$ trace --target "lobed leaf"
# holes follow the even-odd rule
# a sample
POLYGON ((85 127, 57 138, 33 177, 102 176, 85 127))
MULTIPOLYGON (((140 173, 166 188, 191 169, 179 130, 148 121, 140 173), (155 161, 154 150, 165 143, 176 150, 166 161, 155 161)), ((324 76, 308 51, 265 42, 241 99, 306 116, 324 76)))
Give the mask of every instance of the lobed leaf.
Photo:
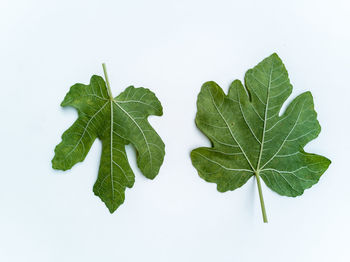
POLYGON ((61 105, 75 107, 78 112, 78 118, 75 122, 62 136, 62 142, 55 149, 55 155, 52 161, 53 169, 68 170, 77 163, 84 160, 96 138, 102 140, 102 151, 97 181, 94 186, 93 191, 106 205, 112 214, 125 201, 125 187, 132 187, 135 179, 125 151, 125 146, 130 143, 134 145, 137 152, 137 165, 146 177, 152 179, 157 175, 164 158, 164 143, 146 119, 150 115, 162 116, 162 106, 154 93, 147 89, 130 86, 116 98, 112 98, 102 77, 93 75, 89 85, 76 84, 72 86, 61 105))
POLYGON ((202 147, 195 149, 191 152, 192 163, 202 178, 209 182, 216 183, 218 191, 223 192, 241 187, 253 176, 260 176, 268 187, 281 195, 294 197, 303 194, 304 190, 315 184, 331 163, 329 159, 322 156, 305 152, 303 148, 306 144, 317 137, 320 132, 320 127, 314 107, 313 98, 310 92, 305 92, 293 100, 282 115, 279 115, 282 107, 292 90, 287 71, 281 60, 276 54, 272 54, 252 69, 248 70, 245 76, 245 86, 237 79, 231 84, 227 96, 215 82, 208 82, 203 85, 198 96, 197 105, 196 126, 212 141, 212 147, 202 147))

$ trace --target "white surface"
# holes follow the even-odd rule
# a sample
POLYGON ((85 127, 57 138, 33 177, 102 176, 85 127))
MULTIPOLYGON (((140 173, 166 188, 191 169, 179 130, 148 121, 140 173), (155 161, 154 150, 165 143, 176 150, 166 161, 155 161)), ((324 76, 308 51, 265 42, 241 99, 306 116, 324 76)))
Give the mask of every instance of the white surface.
POLYGON ((318 261, 350 261, 348 242, 350 233, 349 114, 350 24, 349 1, 220 1, 159 0, 143 1, 70 1, 1 0, 0 5, 1 138, 0 215, 0 262, 142 261, 167 262, 220 261, 224 262, 267 261, 299 262, 318 261), (222 194, 216 191, 216 185, 207 183, 199 178, 190 161, 189 152, 196 147, 210 143, 195 127, 196 97, 203 82, 214 79, 226 92, 230 83, 236 78, 243 79, 244 72, 272 53, 277 51, 287 67, 294 89, 292 98, 308 89, 313 93, 322 131, 319 137, 307 146, 307 151, 327 156, 334 162, 318 183, 298 198, 282 197, 263 186, 269 221, 267 225, 262 223, 257 189, 254 178, 238 190, 222 194), (146 180, 135 166, 135 153, 130 147, 128 151, 137 181, 131 190, 126 190, 126 202, 112 215, 92 191, 97 174, 101 145, 97 140, 84 162, 64 173, 52 170, 50 163, 55 145, 59 142, 62 132, 70 126, 77 116, 74 110, 62 110, 59 105, 71 85, 77 82, 88 83, 92 74, 103 75, 101 62, 106 62, 114 95, 130 85, 149 87, 154 91, 164 107, 164 117, 151 117, 151 122, 166 144, 166 158, 158 176, 154 181, 146 180))

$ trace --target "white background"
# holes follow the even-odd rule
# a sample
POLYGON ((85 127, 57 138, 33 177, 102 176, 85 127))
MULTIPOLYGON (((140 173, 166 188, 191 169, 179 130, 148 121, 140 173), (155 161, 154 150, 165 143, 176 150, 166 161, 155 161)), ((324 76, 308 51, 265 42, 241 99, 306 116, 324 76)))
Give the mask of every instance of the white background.
POLYGON ((0 167, 0 262, 133 261, 177 262, 238 261, 299 261, 350 261, 349 246, 350 224, 349 124, 350 22, 350 1, 271 1, 208 1, 202 0, 94 1, 0 0, 0 86, 1 90, 0 167), (306 147, 307 151, 324 155, 332 160, 331 166, 317 184, 297 198, 282 197, 263 186, 269 223, 263 225, 255 179, 251 180, 241 188, 232 192, 218 193, 215 184, 207 183, 198 176, 190 161, 189 154, 192 148, 209 145, 209 140, 195 128, 196 97, 204 81, 215 80, 226 92, 233 79, 243 79, 245 71, 276 51, 287 66, 294 89, 291 98, 309 89, 313 94, 322 130, 320 136, 306 147), (164 116, 149 119, 166 144, 165 160, 158 176, 153 181, 145 179, 135 165, 135 152, 129 146, 128 154, 136 176, 136 183, 132 189, 127 189, 125 203, 112 215, 91 190, 96 179, 101 148, 100 142, 96 141, 84 162, 65 172, 54 171, 51 167, 54 147, 59 142, 62 132, 72 124, 77 115, 73 109, 61 109, 60 103, 71 85, 78 82, 88 83, 92 74, 102 75, 101 62, 106 62, 114 96, 130 85, 147 87, 154 91, 164 107, 164 116))

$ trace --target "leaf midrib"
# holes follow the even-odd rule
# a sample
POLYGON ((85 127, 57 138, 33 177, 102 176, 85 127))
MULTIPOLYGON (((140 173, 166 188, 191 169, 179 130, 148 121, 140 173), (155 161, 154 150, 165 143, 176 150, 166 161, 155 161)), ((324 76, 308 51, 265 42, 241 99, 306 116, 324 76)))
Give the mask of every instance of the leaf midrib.
POLYGON ((269 80, 269 82, 267 88, 267 95, 265 109, 263 125, 262 138, 260 149, 257 166, 256 171, 257 172, 259 173, 260 169, 260 164, 262 156, 265 139, 265 134, 267 119, 267 115, 269 104, 269 99, 271 83, 271 79, 273 70, 273 64, 270 71, 269 80))
MULTIPOLYGON (((260 145, 260 150, 258 158, 257 166, 258 167, 254 168, 245 152, 240 144, 234 135, 229 124, 227 122, 225 118, 220 111, 217 106, 214 99, 212 94, 210 90, 209 92, 215 108, 218 113, 225 123, 229 131, 231 136, 237 144, 254 173, 260 174, 258 172, 263 171, 263 169, 266 165, 266 164, 271 161, 274 157, 273 157, 266 163, 260 169, 260 165, 262 157, 264 146, 267 121, 267 114, 269 107, 270 90, 271 86, 273 69, 273 65, 272 65, 270 70, 269 77, 269 81, 267 87, 267 91, 264 116, 263 123, 265 124, 263 125, 262 138, 260 145)), ((241 108, 240 109, 245 121, 246 121, 243 113, 241 108)), ((241 107, 241 104, 239 99, 238 101, 237 101, 240 107, 241 107)), ((250 130, 256 139, 257 139, 254 133, 250 130)), ((259 83, 263 85, 260 81, 259 83)), ((259 96, 258 99, 260 100, 259 96)))
POLYGON ((113 161, 114 163, 113 156, 113 128, 114 124, 113 113, 113 104, 111 99, 110 104, 110 123, 111 127, 110 136, 111 137, 110 142, 110 157, 111 161, 110 166, 110 174, 112 189, 112 197, 114 200, 114 187, 113 170, 113 161))
MULTIPOLYGON (((114 123, 113 110, 113 103, 119 108, 123 111, 123 113, 127 115, 134 123, 137 127, 141 133, 145 141, 149 155, 150 159, 151 170, 153 170, 153 168, 152 153, 151 153, 148 141, 142 129, 136 121, 123 107, 118 104, 119 102, 114 99, 110 89, 110 87, 108 91, 109 95, 109 99, 111 107, 110 108, 110 130, 111 128, 110 135, 111 139, 110 140, 110 157, 111 161, 110 166, 110 175, 112 187, 112 196, 114 199, 114 190, 113 169, 113 163, 115 162, 113 159, 113 131, 114 133, 113 127, 114 123)), ((143 103, 140 101, 131 101, 134 102, 138 102, 143 103)), ((125 102, 130 102, 128 101, 122 101, 125 102)))
POLYGON ((117 101, 113 100, 114 103, 129 117, 134 123, 137 127, 141 133, 146 144, 148 153, 149 153, 150 160, 151 170, 153 170, 153 166, 152 155, 149 145, 149 143, 142 129, 136 121, 123 107, 119 105, 117 101))

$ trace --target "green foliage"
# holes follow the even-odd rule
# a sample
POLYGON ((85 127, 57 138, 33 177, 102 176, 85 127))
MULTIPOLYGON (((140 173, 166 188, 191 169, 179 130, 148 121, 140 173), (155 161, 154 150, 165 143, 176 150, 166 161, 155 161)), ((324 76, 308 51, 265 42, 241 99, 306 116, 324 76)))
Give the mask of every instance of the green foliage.
POLYGON ((117 97, 113 98, 107 81, 107 86, 102 77, 93 75, 89 85, 75 84, 70 89, 61 105, 74 107, 78 112, 78 118, 72 126, 63 133, 61 143, 56 146, 52 165, 54 169, 67 170, 71 168, 77 163, 84 160, 96 138, 102 140, 102 152, 97 180, 93 189, 95 195, 99 196, 112 214, 124 201, 126 187, 132 188, 135 178, 129 164, 125 150, 125 146, 130 143, 134 146, 137 152, 137 165, 147 178, 153 179, 158 173, 164 157, 164 143, 146 119, 150 115, 162 116, 162 107, 155 94, 148 89, 129 87, 117 97))
POLYGON ((200 177, 209 182, 216 183, 218 191, 223 192, 241 187, 254 175, 257 179, 264 220, 267 221, 260 184, 260 176, 269 188, 281 195, 293 197, 303 194, 304 190, 315 184, 331 163, 328 159, 322 156, 305 152, 303 148, 306 144, 317 137, 320 132, 320 127, 314 107, 313 98, 310 92, 306 92, 300 95, 291 102, 283 114, 279 115, 282 106, 293 90, 285 67, 277 54, 273 54, 252 69, 248 70, 245 76, 245 88, 240 80, 236 80, 231 84, 227 96, 215 82, 208 82, 203 85, 198 96, 197 105, 196 126, 212 141, 212 147, 202 147, 195 149, 191 152, 192 163, 197 170, 200 177))

